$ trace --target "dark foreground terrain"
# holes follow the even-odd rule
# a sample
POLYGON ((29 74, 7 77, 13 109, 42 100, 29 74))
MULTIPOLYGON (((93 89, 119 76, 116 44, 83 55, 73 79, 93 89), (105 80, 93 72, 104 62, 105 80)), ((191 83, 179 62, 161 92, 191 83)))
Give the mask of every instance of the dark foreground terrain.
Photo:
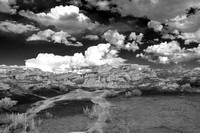
POLYGON ((110 66, 104 65, 105 66, 86 68, 88 72, 79 74, 73 73, 63 73, 57 74, 53 73, 43 72, 37 69, 28 69, 21 67, 16 67, 0 66, 0 99, 2 99, 0 103, 0 121, 1 127, 0 132, 11 132, 18 133, 22 132, 41 133, 67 133, 71 132, 82 133, 88 132, 89 133, 139 133, 198 133, 200 130, 200 119, 199 115, 200 107, 200 72, 199 67, 191 70, 178 66, 168 70, 160 69, 153 70, 147 66, 131 65, 125 65, 114 68, 110 66))

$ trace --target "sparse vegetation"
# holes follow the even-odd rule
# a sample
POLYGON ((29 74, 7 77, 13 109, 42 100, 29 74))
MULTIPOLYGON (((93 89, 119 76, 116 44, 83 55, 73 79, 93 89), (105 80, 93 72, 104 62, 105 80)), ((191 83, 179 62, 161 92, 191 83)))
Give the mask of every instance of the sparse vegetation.
MULTIPOLYGON (((7 133, 8 133, 16 129, 17 129, 21 128, 26 129, 26 127, 28 127, 27 121, 26 114, 6 114, 4 118, 2 119, 1 120, 2 124, 3 124, 0 128, 0 132, 7 133)), ((8 110, 12 107, 17 104, 17 101, 11 100, 11 98, 8 98, 6 97, 0 100, 0 109, 1 113, 4 113, 5 110, 8 110)))
POLYGON ((125 94, 125 98, 126 97, 128 98, 132 96, 132 93, 129 91, 128 90, 125 94))
MULTIPOLYGON (((5 114, 5 117, 1 119, 1 121, 3 125, 1 126, 0 127, 0 133, 11 133, 17 130, 17 131, 25 133, 27 133, 31 131, 32 133, 36 133, 38 131, 35 131, 35 122, 33 118, 28 119, 26 113, 20 113, 22 114, 16 113, 18 114, 13 113, 11 114, 5 114)), ((17 101, 13 100, 12 100, 9 98, 6 97, 0 100, 0 109, 1 113, 6 113, 3 111, 8 110, 12 107, 17 104, 17 101)))
POLYGON ((6 97, 0 100, 0 110, 3 109, 4 109, 8 110, 9 109, 13 106, 17 104, 17 101, 12 100, 9 98, 6 97))
POLYGON ((45 116, 48 118, 53 118, 54 117, 52 113, 48 112, 45 112, 45 116))
POLYGON ((103 110, 104 109, 100 106, 96 104, 95 105, 94 104, 90 110, 88 107, 87 107, 83 109, 83 111, 84 115, 85 115, 92 119, 93 118, 97 118, 99 115, 103 110))
POLYGON ((27 117, 25 113, 21 113, 23 114, 8 114, 6 118, 7 121, 9 121, 9 124, 7 125, 2 126, 0 130, 0 132, 5 133, 11 133, 16 130, 23 131, 25 133, 27 133, 31 131, 34 133, 38 132, 36 130, 35 122, 33 118, 29 119, 27 117))

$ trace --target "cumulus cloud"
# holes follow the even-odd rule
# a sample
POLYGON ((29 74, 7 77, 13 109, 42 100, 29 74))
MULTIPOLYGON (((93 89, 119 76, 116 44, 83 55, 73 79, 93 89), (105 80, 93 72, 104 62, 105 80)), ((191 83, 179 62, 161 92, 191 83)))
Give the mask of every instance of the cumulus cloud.
POLYGON ((33 36, 28 37, 27 41, 34 41, 41 40, 46 41, 50 41, 51 37, 55 32, 49 29, 42 31, 40 31, 36 34, 31 35, 33 36))
POLYGON ((36 41, 41 40, 51 42, 58 43, 62 43, 66 45, 67 46, 82 46, 82 43, 78 42, 74 43, 72 43, 76 41, 76 38, 73 37, 66 32, 61 31, 59 32, 55 32, 49 29, 42 31, 40 31, 36 34, 34 34, 26 39, 28 40, 26 41, 36 41))
POLYGON ((125 36, 121 34, 119 34, 117 30, 108 30, 108 31, 104 33, 102 37, 107 41, 112 44, 116 46, 116 47, 120 49, 124 47, 125 36))
POLYGON ((111 44, 107 43, 108 44, 98 44, 100 45, 90 47, 86 50, 84 55, 81 53, 76 53, 72 56, 60 56, 52 54, 37 54, 39 55, 35 58, 29 59, 25 62, 26 67, 29 67, 38 68, 44 71, 55 72, 59 70, 66 72, 67 70, 71 70, 71 69, 84 67, 89 66, 97 66, 106 64, 113 65, 118 65, 124 62, 125 60, 119 57, 118 56, 118 51, 114 49, 111 48, 111 44))
POLYGON ((178 36, 180 35, 180 31, 179 31, 176 29, 173 31, 162 32, 164 33, 162 36, 163 39, 168 39, 173 40, 181 37, 178 36), (168 33, 167 34, 167 32, 168 32, 168 33))
POLYGON ((158 44, 160 45, 155 45, 147 47, 147 49, 145 51, 146 55, 143 56, 150 59, 150 61, 155 62, 153 61, 158 62, 164 64, 168 64, 172 62, 176 63, 184 61, 184 59, 188 56, 189 58, 188 54, 184 53, 186 52, 185 49, 181 49, 181 48, 178 42, 174 41, 168 43, 166 42, 158 44))
POLYGON ((129 36, 129 41, 130 41, 132 42, 127 42, 124 47, 124 49, 129 50, 130 51, 131 49, 134 53, 136 50, 140 50, 139 49, 138 43, 139 45, 143 44, 142 40, 144 35, 141 33, 138 35, 137 36, 135 32, 132 32, 129 36))
POLYGON ((16 0, 0 0, 0 12, 7 13, 12 13, 10 14, 16 13, 16 9, 10 6, 14 5, 12 6, 16 5, 16 0))
POLYGON ((143 34, 141 33, 138 35, 137 36, 135 32, 133 32, 129 35, 129 39, 128 42, 125 43, 126 36, 122 35, 124 34, 119 34, 117 30, 108 30, 107 33, 106 31, 102 37, 111 44, 115 46, 115 48, 119 50, 121 49, 130 50, 128 51, 132 50, 134 52, 139 49, 139 48, 138 44, 142 44, 143 34))
POLYGON ((177 37, 180 38, 184 40, 185 40, 185 44, 188 44, 192 42, 200 43, 200 30, 199 28, 196 32, 190 33, 183 33, 177 37))
POLYGON ((132 32, 129 36, 129 40, 134 41, 139 44, 143 44, 142 40, 144 36, 141 32, 139 35, 135 35, 137 34, 134 32, 132 32))
POLYGON ((85 52, 85 58, 87 63, 91 65, 96 65, 111 64, 115 65, 124 61, 126 61, 120 58, 118 58, 118 51, 116 49, 112 49, 111 46, 112 45, 108 43, 106 44, 100 44, 96 46, 89 47, 85 52))
POLYGON ((155 32, 161 32, 163 28, 163 26, 160 22, 151 20, 152 21, 148 22, 148 28, 152 28, 155 32))
POLYGON ((148 46, 146 50, 145 51, 145 52, 150 53, 160 54, 164 55, 168 55, 182 51, 181 50, 181 49, 178 43, 179 42, 173 41, 168 43, 166 42, 162 43, 158 45, 148 46))
POLYGON ((138 48, 137 42, 136 44, 134 41, 132 43, 128 42, 125 46, 124 49, 129 50, 130 51, 131 49, 134 53, 136 50, 139 50, 139 46, 138 48))
POLYGON ((35 31, 40 30, 32 25, 25 25, 21 23, 18 23, 14 21, 1 21, 0 24, 0 31, 7 32, 9 32, 19 34, 25 33, 31 31, 35 31))
POLYGON ((156 45, 148 46, 146 50, 144 50, 145 52, 145 54, 141 54, 137 56, 139 57, 139 56, 152 62, 160 63, 165 64, 166 64, 170 63, 173 59, 173 58, 177 56, 178 53, 181 53, 182 50, 178 43, 179 42, 173 41, 168 43, 166 42, 156 45))
POLYGON ((98 40, 100 38, 96 35, 87 35, 84 37, 83 38, 91 40, 98 40))
POLYGON ((64 6, 60 5, 62 6, 56 6, 56 7, 51 9, 48 13, 44 13, 44 12, 36 14, 30 11, 20 11, 19 14, 28 18, 36 21, 43 25, 48 26, 54 26, 58 29, 56 30, 62 30, 67 32, 71 34, 74 33, 78 33, 82 32, 86 29, 92 29, 97 25, 99 24, 95 23, 92 23, 90 19, 82 13, 80 13, 80 11, 78 7, 72 5, 68 6, 64 6))
POLYGON ((129 35, 129 39, 126 43, 126 36, 125 36, 122 34, 118 33, 118 31, 116 30, 108 30, 108 31, 104 33, 102 37, 111 44, 117 49, 119 50, 121 49, 130 50, 128 51, 132 50, 134 52, 139 49, 138 43, 139 44, 143 44, 142 40, 143 38, 143 34, 141 33, 138 35, 137 36, 135 32, 133 32, 129 35))
POLYGON ((160 44, 147 47, 144 54, 138 54, 137 57, 141 57, 148 60, 148 61, 156 63, 168 64, 173 62, 174 63, 184 62, 200 58, 200 45, 197 47, 189 49, 185 49, 184 47, 182 50, 178 42, 174 41, 168 43, 166 42, 160 44))

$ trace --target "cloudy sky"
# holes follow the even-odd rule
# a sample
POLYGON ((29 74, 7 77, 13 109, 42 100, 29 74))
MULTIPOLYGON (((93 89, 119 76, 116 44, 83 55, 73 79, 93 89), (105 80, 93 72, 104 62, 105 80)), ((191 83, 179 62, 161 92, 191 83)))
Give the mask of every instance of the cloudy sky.
POLYGON ((127 63, 146 65, 156 68, 169 68, 179 64, 184 65, 189 68, 198 67, 200 62, 200 0, 0 0, 0 64, 11 65, 24 65, 28 67, 36 67, 48 71, 53 71, 57 69, 66 69, 77 68, 89 66, 95 66, 107 64, 112 65, 117 65, 127 63))

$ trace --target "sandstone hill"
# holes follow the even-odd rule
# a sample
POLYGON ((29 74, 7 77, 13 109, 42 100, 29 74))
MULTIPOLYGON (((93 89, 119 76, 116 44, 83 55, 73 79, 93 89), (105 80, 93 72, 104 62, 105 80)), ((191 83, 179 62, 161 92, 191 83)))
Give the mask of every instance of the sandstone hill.
POLYGON ((114 67, 107 65, 100 66, 96 67, 86 68, 92 71, 79 74, 71 72, 65 73, 57 73, 44 72, 38 69, 30 69, 23 67, 0 66, 0 98, 10 97, 19 101, 19 102, 25 102, 36 101, 42 99, 46 97, 52 97, 61 94, 67 93, 70 91, 77 89, 83 89, 89 91, 101 90, 105 89, 113 92, 117 92, 126 93, 127 95, 131 95, 135 93, 139 95, 143 94, 170 93, 200 93, 200 70, 197 68, 192 70, 186 69, 182 67, 178 67, 171 69, 166 70, 162 69, 158 69, 154 70, 147 66, 138 65, 134 64, 129 64, 125 65, 122 65, 118 67, 114 67), (23 101, 19 100, 23 98, 23 101))

